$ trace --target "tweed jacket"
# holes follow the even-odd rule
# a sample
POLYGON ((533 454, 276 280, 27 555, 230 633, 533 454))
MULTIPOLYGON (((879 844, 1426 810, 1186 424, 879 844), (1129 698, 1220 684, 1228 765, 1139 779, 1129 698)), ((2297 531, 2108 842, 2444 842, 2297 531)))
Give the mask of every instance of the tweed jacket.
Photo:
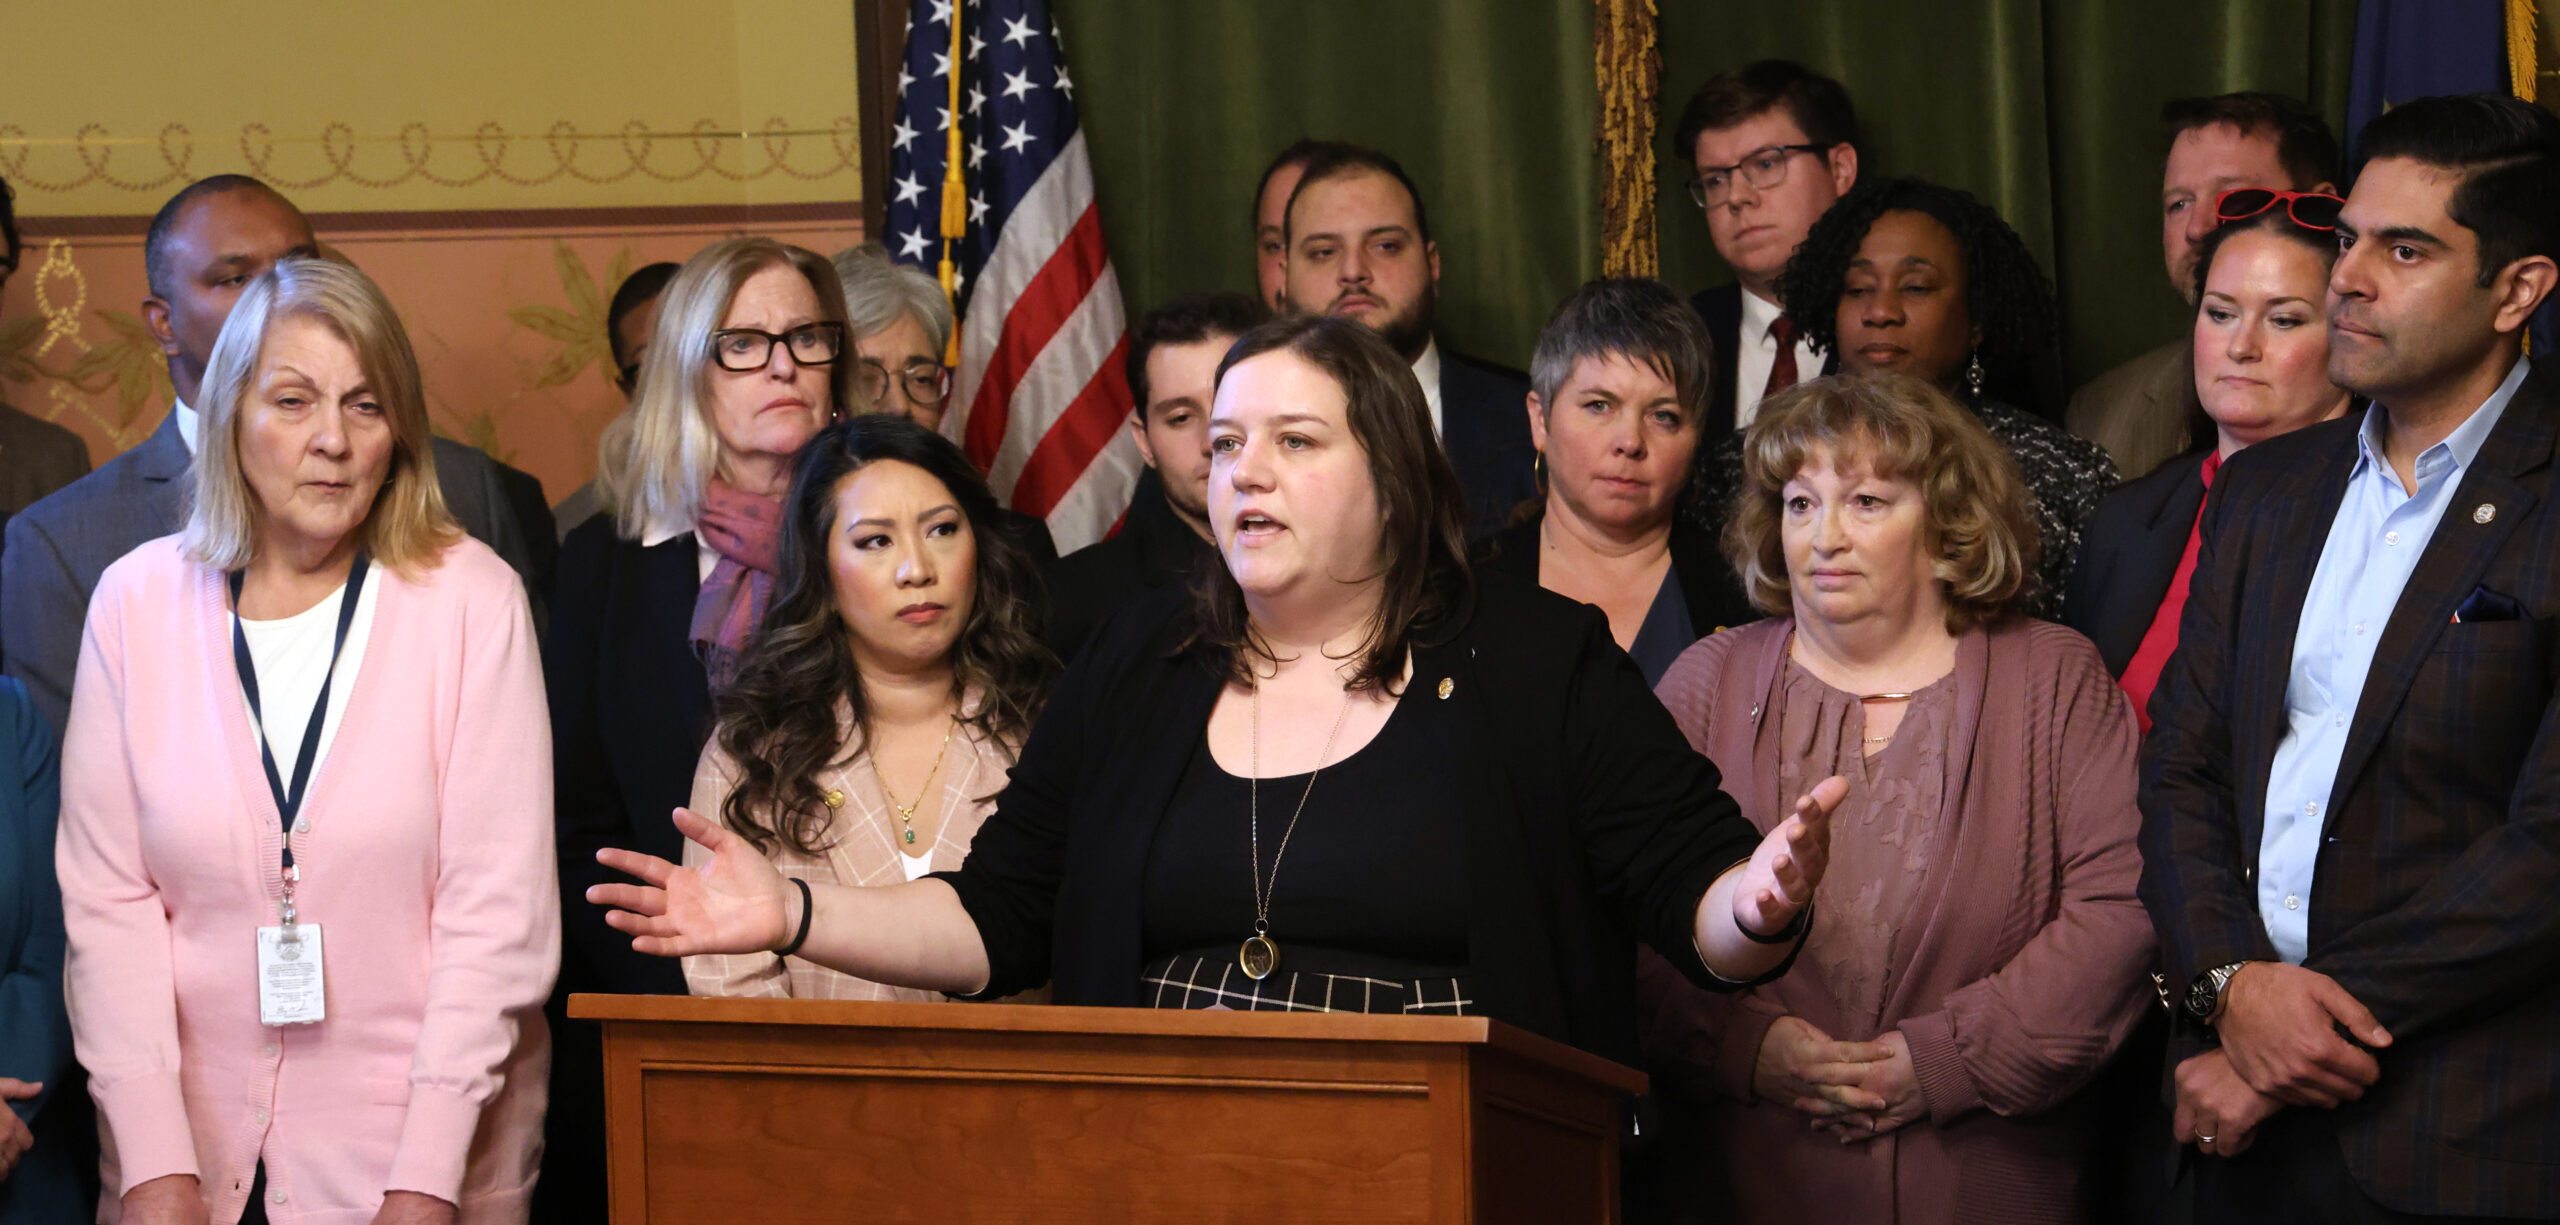
MULTIPOLYGON (((2396 1041, 2379 1055, 2381 1078, 2362 1100, 2338 1108, 2337 1129, 2347 1168, 2369 1196, 2404 1213, 2545 1217, 2560 1215, 2560 911, 2551 892, 2560 875, 2560 643, 2560 507, 2552 503, 2553 446, 2560 429, 2560 363, 2542 363, 2523 384, 2466 472, 2381 635, 2329 799, 2310 901, 2306 967, 2330 976, 2373 1012, 2396 1041), (2516 614, 2454 616, 2479 592, 2516 614)), ((2286 687, 2303 604, 2356 457, 2358 421, 2349 417, 2267 441, 2234 456, 2214 483, 2180 640, 2151 708, 2156 722, 2143 754, 2143 898, 2161 933, 2164 968, 2174 986, 2213 966, 2276 957, 2255 904, 2255 878, 2271 764, 2286 729, 2286 687)), ((2196 1054, 2201 1038, 2182 1034, 2171 1059, 2196 1054)))

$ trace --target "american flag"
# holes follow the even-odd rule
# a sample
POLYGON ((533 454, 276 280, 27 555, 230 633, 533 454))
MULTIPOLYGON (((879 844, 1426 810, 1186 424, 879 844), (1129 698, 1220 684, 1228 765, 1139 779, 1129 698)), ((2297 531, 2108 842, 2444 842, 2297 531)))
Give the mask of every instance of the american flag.
POLYGON ((892 257, 934 274, 943 255, 942 229, 952 77, 957 69, 966 231, 951 250, 960 320, 960 362, 944 427, 1012 508, 1046 520, 1062 553, 1106 536, 1126 508, 1141 462, 1123 427, 1132 399, 1123 370, 1124 312, 1094 199, 1090 162, 1055 22, 1044 0, 912 0, 891 156, 892 197, 884 239, 892 257), (954 63, 953 21, 960 22, 958 64, 954 63))

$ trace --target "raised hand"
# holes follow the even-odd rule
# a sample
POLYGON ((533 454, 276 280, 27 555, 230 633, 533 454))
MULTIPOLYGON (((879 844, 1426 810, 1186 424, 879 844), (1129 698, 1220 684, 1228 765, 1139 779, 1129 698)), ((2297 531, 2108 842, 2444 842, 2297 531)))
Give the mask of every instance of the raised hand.
POLYGON ((790 938, 784 878, 763 855, 733 832, 680 807, 672 815, 678 831, 713 854, 710 861, 689 869, 651 855, 615 848, 599 850, 598 862, 639 879, 643 884, 604 884, 589 888, 586 900, 610 908, 607 923, 634 936, 633 947, 641 953, 669 957, 719 953, 748 953, 776 949, 790 938))
POLYGON ((1771 935, 1784 930, 1813 899, 1815 890, 1827 869, 1831 833, 1830 818, 1850 787, 1845 777, 1833 776, 1822 781, 1797 801, 1792 814, 1763 838, 1736 884, 1732 897, 1734 918, 1746 933, 1771 935))
POLYGON ((2336 981, 2318 972, 2280 962, 2246 963, 2224 986, 2223 1007, 2213 1024, 2232 1068, 2253 1089, 2290 1105, 2329 1108, 2357 1099, 2380 1077, 2380 1066, 2374 1056, 2338 1034, 2340 1024, 2371 1048, 2388 1047, 2393 1039, 2372 1014, 2336 981))
POLYGON ((1819 1120, 1842 1117, 1855 1112, 1879 1112, 1889 1103, 1860 1085, 1873 1064, 1891 1053, 1883 1044, 1839 1042, 1805 1019, 1791 1015, 1780 1018, 1766 1030, 1756 1057, 1752 1082, 1753 1092, 1759 1099, 1784 1103, 1819 1120))

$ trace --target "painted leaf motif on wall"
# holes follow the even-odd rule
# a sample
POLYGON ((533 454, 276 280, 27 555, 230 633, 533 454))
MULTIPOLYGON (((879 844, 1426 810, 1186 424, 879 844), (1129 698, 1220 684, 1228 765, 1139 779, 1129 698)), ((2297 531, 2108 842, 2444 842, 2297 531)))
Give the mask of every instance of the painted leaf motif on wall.
POLYGON ((46 373, 34 356, 34 350, 45 329, 45 319, 31 315, 13 319, 0 319, 0 383, 33 383, 46 373))
POLYGON ((113 389, 116 401, 116 425, 119 429, 131 426, 145 405, 174 400, 174 391, 166 373, 166 357, 140 318, 122 311, 104 310, 94 312, 114 336, 109 342, 91 347, 55 376, 94 396, 113 389))
MULTIPOLYGON (((531 390, 560 386, 572 382, 592 364, 609 382, 615 375, 608 327, 609 291, 600 287, 582 258, 564 240, 554 240, 554 259, 568 308, 540 303, 521 304, 507 312, 510 320, 557 343, 560 347, 528 378, 531 390)), ((618 287, 629 271, 632 255, 627 246, 616 253, 603 284, 618 287)))

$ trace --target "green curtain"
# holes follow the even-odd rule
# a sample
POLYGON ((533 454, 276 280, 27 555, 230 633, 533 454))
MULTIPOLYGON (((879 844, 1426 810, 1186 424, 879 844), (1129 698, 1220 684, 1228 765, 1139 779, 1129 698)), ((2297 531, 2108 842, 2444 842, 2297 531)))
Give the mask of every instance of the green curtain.
POLYGON ((1599 217, 1592 4, 1585 0, 1060 0, 1056 10, 1093 162, 1106 238, 1130 316, 1184 291, 1253 288, 1251 218, 1256 180, 1273 153, 1302 136, 1344 139, 1384 149, 1402 161, 1423 192, 1442 259, 1440 328, 1445 344, 1485 359, 1525 368, 1537 330, 1558 301, 1597 270, 1599 217))
POLYGON ((1912 174, 1969 190, 1997 208, 2038 254, 2060 291, 2066 375, 2074 385, 2179 334, 2187 315, 2161 264, 2157 199, 2165 140, 2157 119, 2162 102, 2181 96, 2260 88, 2301 96, 2341 123, 2354 26, 2355 0, 1986 0, 1917 4, 1904 0, 1830 0, 1817 4, 1675 3, 1661 5, 1662 100, 1657 147, 1663 277, 1686 290, 1730 279, 1686 190, 1689 152, 1671 147, 1680 112, 1689 94, 1712 75, 1761 57, 1790 57, 1842 81, 1852 93, 1864 131, 1862 176, 1912 174))

